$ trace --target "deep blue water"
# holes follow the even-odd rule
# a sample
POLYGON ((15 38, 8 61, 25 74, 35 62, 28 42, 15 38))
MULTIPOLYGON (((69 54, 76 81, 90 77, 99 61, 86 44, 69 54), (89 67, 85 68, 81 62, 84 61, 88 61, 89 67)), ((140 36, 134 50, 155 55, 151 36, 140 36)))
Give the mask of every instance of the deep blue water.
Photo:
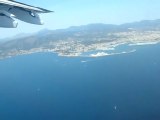
POLYGON ((0 62, 0 120, 159 120, 160 118, 160 44, 155 45, 150 45, 139 47, 137 47, 137 51, 133 53, 96 58, 72 58, 58 57, 57 55, 50 53, 42 53, 20 56, 2 60, 0 62), (82 61, 88 61, 86 62, 80 62, 82 61), (116 105, 117 109, 114 109, 116 105))

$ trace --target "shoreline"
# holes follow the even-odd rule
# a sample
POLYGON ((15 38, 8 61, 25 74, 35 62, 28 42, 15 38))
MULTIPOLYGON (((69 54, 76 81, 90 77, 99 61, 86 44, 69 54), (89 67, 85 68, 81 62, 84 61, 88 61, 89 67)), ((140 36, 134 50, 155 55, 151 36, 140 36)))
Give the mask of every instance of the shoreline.
POLYGON ((125 50, 120 52, 115 52, 117 47, 119 47, 123 45, 127 45, 128 47, 141 46, 151 45, 155 45, 160 43, 160 41, 153 42, 151 41, 149 42, 143 42, 131 43, 125 42, 127 43, 113 44, 109 45, 108 43, 107 47, 108 46, 106 49, 100 48, 97 50, 97 49, 84 52, 76 51, 72 53, 69 52, 68 54, 59 52, 57 52, 53 49, 46 49, 40 48, 32 49, 27 51, 21 50, 15 54, 10 54, 4 57, 0 57, 0 61, 1 60, 14 57, 18 56, 27 55, 38 53, 53 53, 58 55, 56 56, 65 57, 86 57, 95 58, 100 57, 111 56, 115 55, 126 54, 136 52, 136 49, 128 50, 130 51, 125 50), (84 54, 88 52, 92 52, 90 54, 86 55, 84 54), (108 51, 113 51, 112 53, 108 53, 108 51))

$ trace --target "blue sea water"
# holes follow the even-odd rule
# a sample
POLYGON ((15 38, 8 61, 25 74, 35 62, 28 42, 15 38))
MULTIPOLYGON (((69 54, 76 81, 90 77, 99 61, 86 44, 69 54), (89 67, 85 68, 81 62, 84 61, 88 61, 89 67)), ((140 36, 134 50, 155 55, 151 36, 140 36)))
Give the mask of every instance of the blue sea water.
POLYGON ((159 120, 160 118, 160 44, 155 45, 150 45, 137 47, 137 51, 133 53, 109 56, 96 58, 80 57, 75 58, 59 57, 55 54, 49 53, 41 53, 19 56, 2 60, 0 62, 0 120, 159 120))

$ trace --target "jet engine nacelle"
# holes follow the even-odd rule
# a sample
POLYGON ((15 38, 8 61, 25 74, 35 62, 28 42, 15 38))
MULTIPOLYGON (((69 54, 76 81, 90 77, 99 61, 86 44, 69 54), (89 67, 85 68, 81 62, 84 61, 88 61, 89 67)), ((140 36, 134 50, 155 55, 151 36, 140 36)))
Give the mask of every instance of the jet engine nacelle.
POLYGON ((13 19, 9 16, 4 13, 0 13, 0 27, 9 28, 16 28, 18 24, 18 22, 13 19))
POLYGON ((14 17, 25 22, 27 22, 33 24, 42 25, 43 23, 38 14, 34 12, 25 10, 26 9, 18 8, 11 8, 7 11, 13 14, 14 15, 16 16, 14 17))

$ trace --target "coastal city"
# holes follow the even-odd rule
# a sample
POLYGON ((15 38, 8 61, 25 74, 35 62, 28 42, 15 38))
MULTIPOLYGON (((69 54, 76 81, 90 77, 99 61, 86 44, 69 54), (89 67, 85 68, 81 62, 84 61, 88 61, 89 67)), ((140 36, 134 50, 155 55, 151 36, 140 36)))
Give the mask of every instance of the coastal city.
MULTIPOLYGON (((23 49, 13 48, 9 50, 1 50, 0 53, 0 57, 1 59, 19 55, 29 54, 33 53, 42 52, 51 52, 56 53, 60 56, 64 56, 71 57, 81 56, 82 53, 93 51, 102 50, 100 51, 114 50, 115 47, 120 45, 123 44, 136 45, 155 44, 159 42, 160 42, 160 31, 137 31, 131 30, 133 31, 124 32, 106 33, 105 38, 103 37, 98 37, 97 40, 92 41, 88 44, 86 44, 80 40, 70 38, 66 38, 66 40, 61 40, 55 41, 49 40, 51 41, 43 46, 35 47, 27 50, 23 49)), ((108 54, 103 54, 106 55, 108 54)))

